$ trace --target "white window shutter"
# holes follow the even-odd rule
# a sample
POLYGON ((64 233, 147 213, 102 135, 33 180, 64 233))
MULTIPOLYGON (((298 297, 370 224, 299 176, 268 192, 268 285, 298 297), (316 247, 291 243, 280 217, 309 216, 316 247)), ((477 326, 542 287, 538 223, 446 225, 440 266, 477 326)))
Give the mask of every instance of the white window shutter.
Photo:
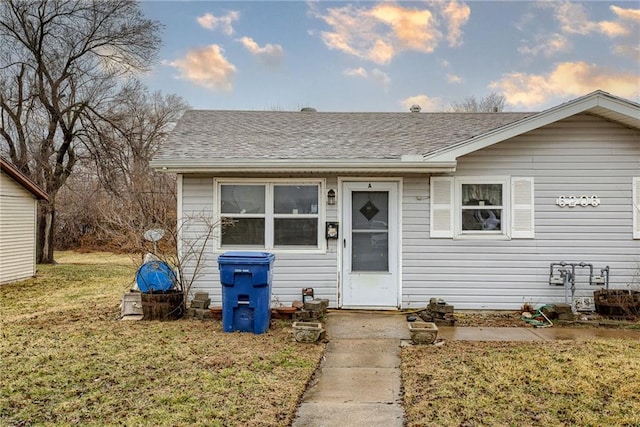
POLYGON ((633 239, 640 239, 640 177, 634 177, 632 181, 632 203, 633 235, 633 239))
POLYGON ((452 177, 431 177, 430 182, 430 236, 433 238, 453 238, 454 213, 454 186, 452 177))
POLYGON ((534 179, 531 177, 512 177, 511 182, 511 238, 535 238, 534 203, 534 179))

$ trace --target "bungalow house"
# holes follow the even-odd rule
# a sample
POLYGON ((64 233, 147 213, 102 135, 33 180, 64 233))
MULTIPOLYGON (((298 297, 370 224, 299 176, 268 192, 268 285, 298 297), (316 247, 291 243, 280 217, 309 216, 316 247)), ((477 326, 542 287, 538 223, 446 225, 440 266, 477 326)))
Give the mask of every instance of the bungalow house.
POLYGON ((36 271, 36 240, 37 206, 38 200, 48 200, 47 194, 30 180, 13 165, 0 156, 0 284, 24 279, 34 276, 36 271))
MULTIPOLYGON (((540 113, 360 113, 252 111, 187 111, 151 163, 157 170, 178 173, 178 210, 183 252, 204 237, 211 226, 213 233, 204 250, 205 262, 191 289, 209 292, 215 302, 221 302, 217 255, 234 250, 275 252, 272 299, 287 305, 301 297, 301 288, 313 288, 317 297, 329 299, 331 307, 388 309, 424 307, 433 296, 462 309, 518 309, 523 303, 536 304, 566 301, 565 286, 550 285, 551 263, 589 263, 597 274, 608 265, 611 289, 640 285, 640 105, 599 90, 540 113)), ((593 296, 589 269, 577 269, 575 279, 576 295, 593 296)))

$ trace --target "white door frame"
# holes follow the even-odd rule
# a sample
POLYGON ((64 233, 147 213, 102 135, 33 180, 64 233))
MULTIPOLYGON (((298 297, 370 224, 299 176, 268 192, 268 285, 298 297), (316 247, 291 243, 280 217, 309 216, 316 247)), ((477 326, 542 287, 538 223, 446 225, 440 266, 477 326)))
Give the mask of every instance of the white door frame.
MULTIPOLYGON (((391 310, 401 308, 402 304, 402 213, 403 181, 402 177, 338 177, 338 185, 339 193, 337 198, 338 202, 337 216, 342 223, 340 229, 340 237, 337 247, 339 283, 338 290, 338 306, 341 308, 361 308, 391 310), (344 199, 344 188, 346 183, 361 183, 363 182, 380 183, 384 182, 397 184, 397 196, 395 200, 389 199, 389 203, 396 203, 397 209, 395 229, 396 236, 395 251, 390 249, 389 258, 389 263, 396 263, 396 285, 397 291, 395 306, 386 305, 378 306, 346 306, 344 302, 345 271, 344 260, 345 253, 344 240, 348 231, 344 226, 345 216, 351 212, 345 212, 344 199)), ((391 233, 391 223, 389 229, 391 233)))

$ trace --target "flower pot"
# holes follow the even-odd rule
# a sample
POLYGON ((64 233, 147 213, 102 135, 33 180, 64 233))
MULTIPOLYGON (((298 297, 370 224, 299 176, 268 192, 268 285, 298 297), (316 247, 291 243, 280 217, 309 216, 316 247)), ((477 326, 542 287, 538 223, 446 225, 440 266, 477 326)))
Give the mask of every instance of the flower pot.
POLYGON ((324 328, 320 322, 293 322, 293 329, 294 337, 297 342, 306 343, 313 343, 317 341, 321 337, 324 332, 324 328))
POLYGON ((636 317, 640 315, 640 291, 619 289, 611 290, 606 290, 602 290, 594 291, 594 300, 597 313, 605 316, 618 317, 636 317))
POLYGON ((222 314, 223 308, 220 306, 213 306, 215 307, 210 307, 209 310, 211 314, 211 318, 214 320, 222 320, 222 314))
POLYGON ((432 344, 436 340, 438 332, 438 328, 435 323, 431 322, 408 322, 408 325, 412 342, 415 344, 432 344))
POLYGON ((143 320, 176 320, 182 318, 184 314, 184 294, 182 291, 171 290, 167 291, 156 291, 149 293, 141 293, 141 304, 144 315, 143 320))

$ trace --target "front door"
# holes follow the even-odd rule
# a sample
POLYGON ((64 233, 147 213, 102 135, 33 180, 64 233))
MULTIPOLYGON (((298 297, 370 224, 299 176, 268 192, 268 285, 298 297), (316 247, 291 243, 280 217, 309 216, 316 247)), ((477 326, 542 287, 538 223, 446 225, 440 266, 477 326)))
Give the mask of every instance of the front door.
POLYGON ((342 224, 343 228, 342 239, 342 279, 341 302, 343 308, 361 308, 394 309, 399 308, 399 275, 398 268, 399 252, 398 239, 399 225, 398 182, 363 182, 344 182, 342 189, 342 224))

